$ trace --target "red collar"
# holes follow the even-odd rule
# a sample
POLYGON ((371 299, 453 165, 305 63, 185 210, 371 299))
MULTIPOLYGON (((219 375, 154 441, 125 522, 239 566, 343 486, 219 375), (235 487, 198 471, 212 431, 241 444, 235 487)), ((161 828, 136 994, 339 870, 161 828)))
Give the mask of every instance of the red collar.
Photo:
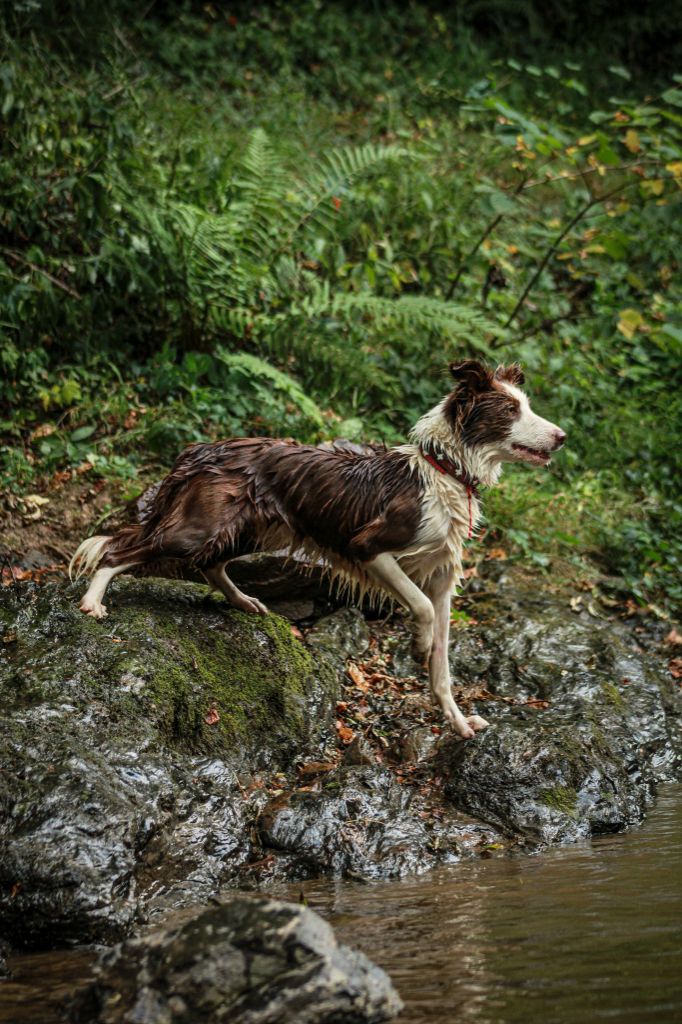
POLYGON ((478 501, 480 482, 465 471, 459 469, 455 463, 442 455, 439 459, 420 446, 420 452, 427 462, 440 473, 451 476, 465 487, 468 499, 469 522, 468 539, 473 538, 473 517, 471 500, 473 495, 478 501))

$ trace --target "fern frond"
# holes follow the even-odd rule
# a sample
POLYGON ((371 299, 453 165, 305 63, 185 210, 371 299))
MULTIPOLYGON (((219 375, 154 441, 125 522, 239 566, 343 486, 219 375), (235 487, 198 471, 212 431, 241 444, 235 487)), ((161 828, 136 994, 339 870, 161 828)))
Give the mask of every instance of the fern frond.
POLYGON ((321 412, 316 404, 293 378, 261 358, 245 352, 231 353, 219 345, 215 353, 217 359, 227 367, 242 374, 248 378, 265 379, 276 389, 284 393, 290 401, 296 405, 307 418, 320 428, 324 423, 321 412))

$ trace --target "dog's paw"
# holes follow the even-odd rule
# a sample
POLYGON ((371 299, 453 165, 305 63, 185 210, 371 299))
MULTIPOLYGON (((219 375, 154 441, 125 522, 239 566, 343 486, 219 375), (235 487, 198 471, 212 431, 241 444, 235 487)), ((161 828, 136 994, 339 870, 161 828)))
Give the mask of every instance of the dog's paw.
POLYGON ((232 602, 233 606, 251 614, 268 615, 268 608, 261 602, 255 598, 246 595, 242 595, 232 602))
POLYGON ((481 731, 489 727, 489 722, 480 716, 476 715, 470 715, 466 720, 470 727, 476 732, 481 731))
POLYGON ((103 619, 108 615, 106 607, 100 602, 83 599, 78 609, 83 613, 91 616, 97 619, 103 619))

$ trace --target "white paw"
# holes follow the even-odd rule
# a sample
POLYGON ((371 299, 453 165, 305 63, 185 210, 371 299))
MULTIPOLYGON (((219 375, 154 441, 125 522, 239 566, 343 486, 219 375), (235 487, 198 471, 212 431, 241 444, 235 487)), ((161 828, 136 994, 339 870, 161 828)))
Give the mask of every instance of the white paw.
POLYGON ((79 610, 85 614, 87 614, 97 619, 103 619, 108 615, 106 607, 100 601, 90 600, 84 598, 79 605, 79 610))
POLYGON ((442 709, 446 721, 455 731, 460 739, 472 739, 475 735, 475 731, 469 723, 464 717, 452 698, 448 695, 435 697, 442 709))
POLYGON ((255 598, 244 595, 243 594, 242 597, 235 601, 235 606, 248 613, 263 615, 268 615, 268 608, 261 602, 255 598))
POLYGON ((481 731, 489 727, 489 723, 483 718, 477 715, 472 715, 467 717, 466 721, 475 732, 481 731))

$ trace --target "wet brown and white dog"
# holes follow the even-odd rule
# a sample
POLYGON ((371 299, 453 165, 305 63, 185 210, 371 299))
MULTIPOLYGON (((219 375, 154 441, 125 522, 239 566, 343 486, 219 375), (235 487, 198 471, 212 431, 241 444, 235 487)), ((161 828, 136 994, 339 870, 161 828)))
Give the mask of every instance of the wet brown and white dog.
POLYGON ((332 577, 359 590, 390 595, 408 608, 414 620, 416 650, 428 660, 431 696, 464 739, 488 725, 480 716, 465 717, 453 700, 448 661, 448 641, 451 593, 462 575, 462 550, 479 517, 479 487, 495 484, 504 462, 526 462, 535 466, 549 465, 551 453, 561 447, 566 437, 560 428, 531 411, 518 364, 493 371, 474 360, 449 365, 455 389, 416 423, 409 444, 361 451, 339 448, 324 449, 272 438, 241 438, 189 446, 160 486, 144 522, 109 536, 90 537, 81 544, 70 563, 77 576, 95 573, 79 608, 98 619, 107 614, 102 601, 108 583, 117 574, 167 558, 190 562, 234 607, 265 615, 267 608, 235 587, 225 569, 230 559, 255 550, 288 548, 324 559, 332 577))

